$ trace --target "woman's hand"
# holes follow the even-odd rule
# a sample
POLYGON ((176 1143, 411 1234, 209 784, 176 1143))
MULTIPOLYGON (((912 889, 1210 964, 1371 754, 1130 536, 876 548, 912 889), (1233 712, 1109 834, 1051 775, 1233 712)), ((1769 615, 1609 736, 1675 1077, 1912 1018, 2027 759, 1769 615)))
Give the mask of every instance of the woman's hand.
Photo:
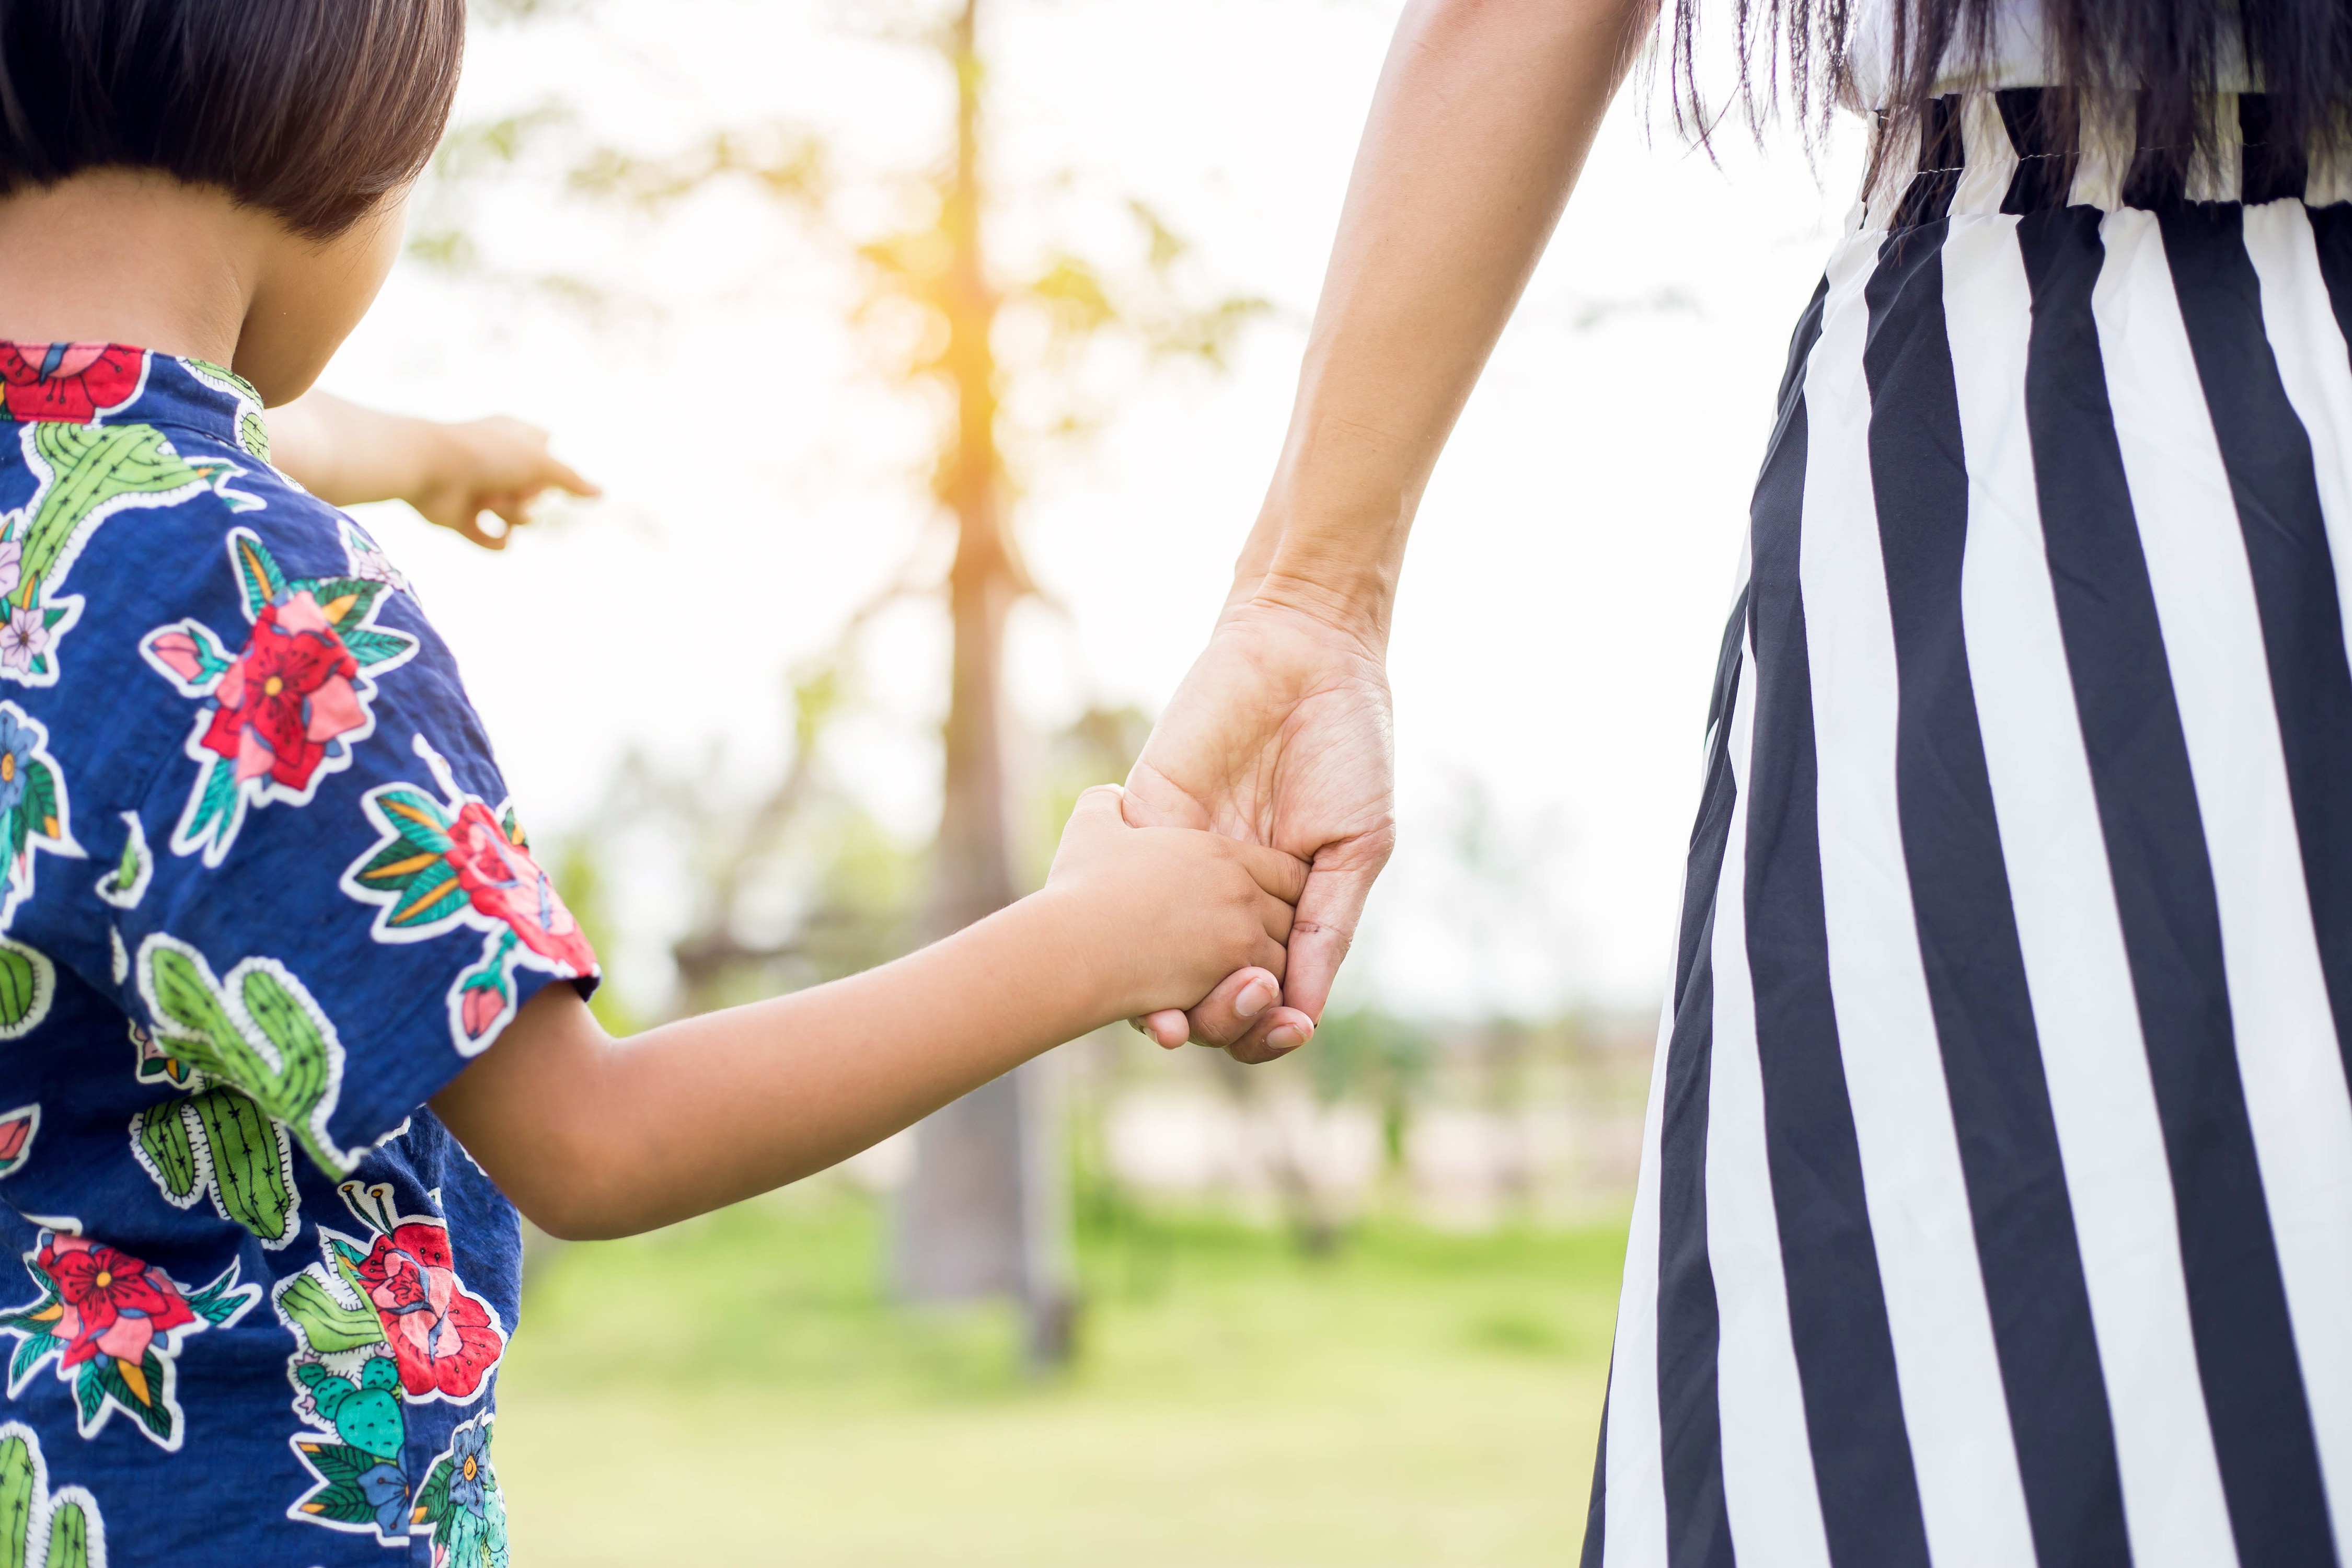
POLYGON ((551 454, 547 433, 519 420, 499 416, 459 424, 446 424, 383 413, 315 391, 268 414, 276 463, 314 494, 338 507, 396 499, 406 501, 429 521, 452 530, 485 549, 502 550, 516 529, 529 521, 532 503, 550 489, 584 497, 599 494, 598 488, 551 454), (495 533, 481 526, 484 513, 498 515, 505 526, 495 533))
POLYGON ((1650 0, 1410 0, 1400 21, 1360 146, 1304 361, 1291 424, 1265 508, 1243 553, 1230 609, 1142 752, 1126 801, 1129 820, 1206 826, 1312 861, 1289 943, 1286 1005, 1254 1011, 1255 977, 1234 975, 1184 1017, 1160 1013, 1139 1022, 1163 1046, 1192 1037, 1256 1062, 1302 1043, 1323 1007, 1369 892, 1392 846, 1391 713, 1382 665, 1391 605, 1412 520, 1438 455, 1552 229, 1611 98, 1656 8, 1650 0))
POLYGON ((1393 847, 1392 719, 1390 694, 1377 645, 1361 633, 1262 585, 1257 595, 1227 613, 1153 731, 1132 772, 1122 804, 1127 821, 1137 825, 1202 827, 1295 857, 1311 864, 1287 938, 1287 970, 1279 1007, 1255 972, 1236 972, 1186 1014, 1162 1011, 1140 1021, 1146 1033, 1171 1048, 1189 1037, 1224 1048, 1244 1063, 1269 1060, 1303 1043, 1311 1034, 1355 932, 1367 896, 1393 847))

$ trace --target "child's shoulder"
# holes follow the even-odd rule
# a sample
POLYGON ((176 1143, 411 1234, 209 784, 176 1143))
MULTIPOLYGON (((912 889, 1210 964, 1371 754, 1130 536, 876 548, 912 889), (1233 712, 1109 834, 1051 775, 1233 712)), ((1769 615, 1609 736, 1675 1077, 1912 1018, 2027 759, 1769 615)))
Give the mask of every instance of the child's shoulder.
POLYGON ((106 345, 0 345, 0 680, 38 689, 69 679, 81 644, 92 645, 80 663, 111 663, 94 645, 132 636, 149 665, 193 681, 226 653, 220 643, 266 621, 291 635, 331 626, 356 658, 373 650, 373 609, 383 594, 404 585, 368 536, 338 510, 311 496, 270 465, 259 398, 233 373, 199 362, 106 345))

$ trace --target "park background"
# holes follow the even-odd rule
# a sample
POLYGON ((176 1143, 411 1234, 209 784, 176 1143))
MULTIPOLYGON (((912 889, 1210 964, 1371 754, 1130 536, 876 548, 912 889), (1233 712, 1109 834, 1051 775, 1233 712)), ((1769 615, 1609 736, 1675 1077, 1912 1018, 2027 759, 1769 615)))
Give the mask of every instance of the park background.
MULTIPOLYGON (((1787 339, 1855 184, 1858 138, 1725 127, 1710 160, 1638 81, 1613 110, 1566 218, 1421 508, 1393 635, 1401 838, 1323 1030, 1307 1051, 1254 1070, 1108 1031, 1048 1058, 1056 1230, 1076 1311, 1067 1358, 1042 1364, 1013 1301, 911 1305, 894 1289, 893 1218, 916 1162, 904 1138, 789 1191, 637 1240, 538 1250, 502 1384, 497 1449, 521 1564, 1510 1564, 1570 1562, 1581 1532, 1652 1044, 1697 777, 1706 694, 1787 339)), ((323 384, 362 402, 446 418, 520 414, 606 489, 600 503, 553 506, 502 555, 483 554, 393 507, 366 512, 457 653, 520 807, 606 959, 605 1017, 618 1028, 817 980, 904 950, 934 921, 956 518, 937 460, 954 408, 921 296, 956 139, 958 0, 479 0, 456 126, 412 216, 408 258, 323 384)), ((980 101, 1003 503, 1030 583, 1003 628, 1006 810, 1015 881, 1034 886, 1076 790, 1118 775, 1206 635, 1274 458, 1357 137, 1400 6, 1392 0, 982 0, 968 64, 980 101)))

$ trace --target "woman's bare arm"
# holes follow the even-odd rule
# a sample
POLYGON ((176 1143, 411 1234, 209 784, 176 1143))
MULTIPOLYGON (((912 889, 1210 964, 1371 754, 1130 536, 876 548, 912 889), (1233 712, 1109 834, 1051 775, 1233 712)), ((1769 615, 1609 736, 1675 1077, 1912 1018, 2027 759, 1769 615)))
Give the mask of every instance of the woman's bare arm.
POLYGON ((1406 533, 1441 449, 1548 242, 1654 8, 1643 0, 1414 0, 1400 21, 1360 147, 1306 353, 1288 434, 1265 503, 1236 573, 1236 595, 1271 592, 1382 640, 1406 533))
POLYGON ((1392 601, 1409 529, 1436 458, 1542 251, 1654 6, 1650 0, 1414 0, 1401 19, 1360 145, 1307 348, 1287 438, 1216 634, 1162 717, 1129 780, 1129 820, 1214 826, 1313 860, 1293 934, 1284 1006, 1245 1020, 1231 1005, 1239 984, 1222 986, 1185 1021, 1169 1013, 1144 1021, 1162 1044, 1192 1037, 1258 1061, 1303 1037, 1322 1006, 1393 837, 1389 703, 1383 665, 1392 601))

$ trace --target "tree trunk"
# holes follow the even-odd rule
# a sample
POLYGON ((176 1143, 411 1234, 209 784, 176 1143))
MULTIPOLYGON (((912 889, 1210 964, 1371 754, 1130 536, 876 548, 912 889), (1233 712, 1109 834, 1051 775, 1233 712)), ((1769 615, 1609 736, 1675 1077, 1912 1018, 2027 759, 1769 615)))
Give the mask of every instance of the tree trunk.
MULTIPOLYGON (((1016 898, 1002 670, 1005 627, 1013 605, 1032 587, 1009 529, 1001 456, 996 444, 997 371, 990 338, 995 311, 981 230, 979 62, 973 41, 978 0, 967 0, 950 38, 958 87, 957 161, 940 218, 953 252, 944 302, 950 330, 943 363, 957 394, 957 426, 939 475, 939 493, 956 516, 960 541, 949 581, 953 647, 950 701, 945 730, 944 799, 930 924, 934 936, 954 931, 1001 909, 1016 898)), ((1058 1114, 1047 1062, 1036 1061, 972 1092, 919 1125, 914 1173, 901 1200, 894 1263, 901 1293, 917 1300, 950 1300, 1012 1293, 1027 1313, 1027 1353, 1033 1364, 1055 1364, 1069 1356, 1072 1318, 1066 1189, 1061 1174, 1058 1114)))

